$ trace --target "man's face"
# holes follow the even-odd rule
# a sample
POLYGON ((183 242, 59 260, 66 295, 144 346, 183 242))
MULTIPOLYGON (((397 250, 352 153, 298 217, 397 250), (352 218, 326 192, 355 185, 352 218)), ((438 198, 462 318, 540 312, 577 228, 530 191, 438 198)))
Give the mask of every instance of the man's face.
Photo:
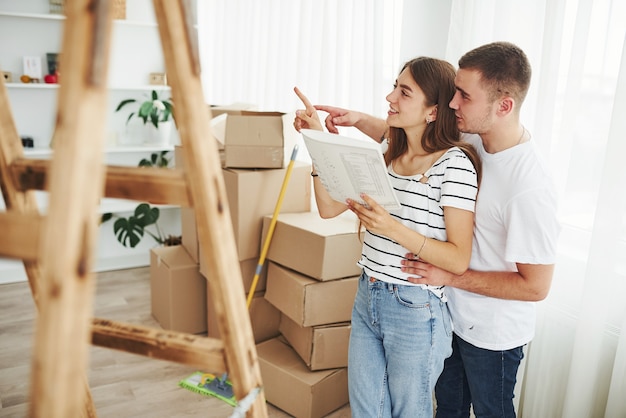
POLYGON ((487 133, 491 128, 495 119, 496 102, 489 100, 488 93, 481 83, 481 74, 477 70, 459 69, 456 75, 455 80, 456 92, 449 104, 449 105, 455 112, 458 127, 461 132, 480 134, 487 133))

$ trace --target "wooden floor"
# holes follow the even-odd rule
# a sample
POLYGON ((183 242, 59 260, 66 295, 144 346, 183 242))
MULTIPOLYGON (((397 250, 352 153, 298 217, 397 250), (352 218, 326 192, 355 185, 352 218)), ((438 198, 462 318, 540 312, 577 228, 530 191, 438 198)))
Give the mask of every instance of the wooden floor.
MULTIPOLYGON (((142 356, 91 346, 90 358, 89 381, 98 417, 124 418, 229 417, 233 410, 231 406, 216 398, 200 395, 178 387, 178 382, 196 370, 188 366, 146 358, 142 356)), ((32 345, 35 311, 28 283, 0 284, 0 417, 22 418, 27 416, 32 345)), ((94 310, 96 317, 112 319, 149 326, 159 326, 150 313, 149 268, 140 268, 102 273, 98 275, 94 310)), ((348 405, 328 416, 334 418, 347 418, 351 416, 348 405)), ((291 416, 268 404, 269 416, 275 418, 291 416)))

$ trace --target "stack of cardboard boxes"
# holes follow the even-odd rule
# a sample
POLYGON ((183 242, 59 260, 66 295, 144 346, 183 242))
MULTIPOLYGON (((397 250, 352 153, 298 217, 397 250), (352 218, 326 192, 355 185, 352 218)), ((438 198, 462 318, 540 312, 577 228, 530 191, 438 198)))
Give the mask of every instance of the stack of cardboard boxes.
MULTIPOLYGON (((360 254, 362 245, 357 231, 358 221, 350 214, 331 219, 322 219, 317 212, 283 213, 278 217, 267 257, 268 265, 265 298, 280 311, 280 336, 257 345, 267 401, 297 417, 321 417, 348 403, 347 364, 351 313, 360 271, 356 264, 360 254)), ((269 216, 264 219, 263 237, 267 234, 271 220, 269 216)))
MULTIPOLYGON (((250 292, 260 254, 263 217, 273 213, 287 169, 240 169, 224 168, 223 172, 239 258, 239 265, 246 295, 250 292)), ((267 267, 261 271, 250 306, 250 315, 255 342, 261 342, 278 334, 279 312, 264 299, 266 285, 267 267)), ((295 163, 282 202, 282 210, 286 212, 296 212, 309 211, 311 204, 311 192, 310 165, 303 163, 295 163)), ((182 230, 183 234, 183 245, 186 245, 185 236, 194 236, 195 226, 195 219, 191 210, 182 212, 183 216, 182 230)), ((208 305, 208 335, 216 338, 220 337, 212 305, 208 305)), ((199 258, 199 271, 203 276, 208 278, 207 260, 199 258)), ((196 237, 194 243, 198 242, 196 237)))
MULTIPOLYGON (((286 172, 283 148, 283 115, 275 112, 256 112, 240 109, 241 106, 213 107, 213 112, 223 123, 222 144, 217 136, 222 164, 222 170, 239 258, 239 266, 244 282, 245 292, 249 291, 258 261, 263 216, 273 213, 286 172), (226 163, 227 157, 243 169, 226 163), (254 149, 255 153, 248 153, 249 148, 254 149), (249 147, 244 146, 247 137, 249 147)), ((192 208, 181 208, 182 245, 174 247, 158 247, 151 250, 151 299, 152 313, 163 328, 198 334, 206 332, 209 336, 220 337, 210 301, 206 279, 207 271, 206 261, 201 258, 196 226, 196 214, 192 208)), ((250 310, 255 340, 259 342, 278 335, 279 312, 263 298, 266 271, 262 272, 250 310)), ((311 205, 311 191, 310 166, 302 162, 295 162, 283 200, 282 210, 288 212, 310 211, 311 205)), ((177 168, 184 168, 183 153, 180 146, 175 148, 175 163, 177 168)))
MULTIPOLYGON (((293 166, 264 265, 257 283, 250 308, 250 319, 258 353, 267 401, 294 416, 309 418, 324 416, 348 403, 347 382, 347 358, 351 312, 360 270, 356 265, 361 249, 357 219, 350 213, 326 221, 311 209, 311 189, 310 164, 296 161, 293 166)), ((282 116, 274 113, 253 113, 230 109, 218 109, 213 116, 221 114, 224 141, 219 145, 224 179, 246 298, 250 291, 262 249, 287 170, 284 155, 282 116)), ((160 247, 152 250, 151 277, 152 283, 152 313, 165 328, 220 337, 218 326, 207 284, 209 269, 199 247, 194 209, 182 208, 182 245, 177 247, 160 247)), ((181 148, 176 147, 176 167, 184 166, 181 148)))

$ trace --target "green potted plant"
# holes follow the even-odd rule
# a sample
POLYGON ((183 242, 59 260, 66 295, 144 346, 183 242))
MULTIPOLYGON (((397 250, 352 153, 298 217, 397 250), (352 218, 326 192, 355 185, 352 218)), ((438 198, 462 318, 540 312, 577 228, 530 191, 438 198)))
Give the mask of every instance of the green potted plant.
POLYGON ((131 136, 143 136, 143 142, 150 143, 156 145, 164 145, 170 142, 173 120, 174 122, 173 107, 171 99, 160 98, 157 90, 152 90, 148 98, 141 101, 134 98, 125 99, 120 102, 114 112, 118 112, 129 107, 130 105, 139 106, 136 110, 131 112, 126 119, 127 132, 129 129, 129 124, 136 119, 141 120, 141 126, 139 130, 132 130, 131 136))
MULTIPOLYGON (((113 225, 114 233, 118 241, 124 246, 133 248, 141 242, 142 238, 147 235, 153 238, 159 245, 172 246, 181 244, 181 236, 164 235, 158 223, 160 215, 160 211, 158 207, 154 207, 147 203, 140 203, 131 215, 127 217, 120 216, 113 213, 104 213, 101 218, 101 223, 104 223, 116 217, 116 219, 113 225), (152 226, 153 231, 147 228, 152 226)), ((168 151, 162 151, 158 153, 152 153, 150 159, 142 159, 139 164, 140 167, 167 167, 170 161, 167 157, 168 151)))
MULTIPOLYGON (((131 112, 126 121, 127 123, 135 116, 143 121, 144 125, 150 122, 155 128, 159 129, 159 123, 168 121, 172 115, 173 106, 170 99, 160 99, 156 90, 152 90, 151 93, 150 98, 145 100, 141 103, 137 112, 131 112)), ((124 99, 119 103, 115 111, 117 112, 131 103, 137 103, 138 99, 124 99)))
POLYGON ((155 167, 168 168, 170 160, 168 156, 169 151, 165 150, 158 153, 152 153, 150 159, 145 158, 141 159, 138 165, 140 167, 155 167))
POLYGON ((102 215, 102 223, 116 217, 116 219, 113 225, 115 235, 118 241, 124 246, 133 248, 140 243, 145 234, 151 237, 160 245, 164 245, 169 246, 181 244, 181 236, 165 235, 162 231, 157 222, 161 213, 158 207, 154 207, 147 203, 140 203, 135 209, 132 215, 125 217, 110 213, 106 213, 102 215), (147 228, 154 225, 153 231, 147 228))

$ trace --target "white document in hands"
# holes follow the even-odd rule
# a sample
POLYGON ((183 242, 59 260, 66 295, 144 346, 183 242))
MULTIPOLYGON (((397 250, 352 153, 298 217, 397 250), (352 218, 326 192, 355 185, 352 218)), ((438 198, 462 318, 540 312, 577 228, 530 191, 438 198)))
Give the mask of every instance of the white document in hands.
POLYGON ((320 180, 333 199, 343 203, 349 198, 360 203, 365 204, 360 194, 365 193, 387 210, 400 208, 400 204, 393 190, 381 150, 380 145, 376 143, 315 130, 303 129, 301 131, 306 146, 320 180))

